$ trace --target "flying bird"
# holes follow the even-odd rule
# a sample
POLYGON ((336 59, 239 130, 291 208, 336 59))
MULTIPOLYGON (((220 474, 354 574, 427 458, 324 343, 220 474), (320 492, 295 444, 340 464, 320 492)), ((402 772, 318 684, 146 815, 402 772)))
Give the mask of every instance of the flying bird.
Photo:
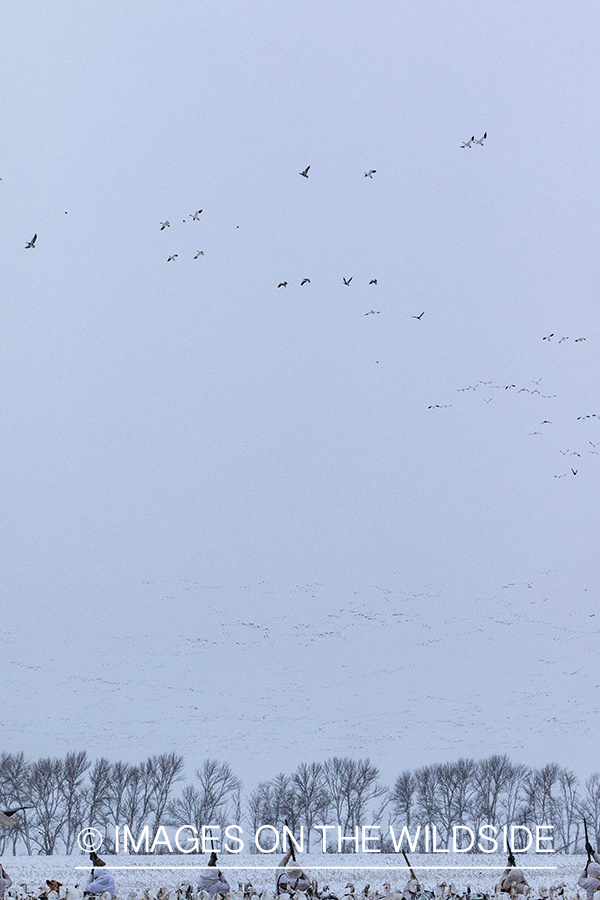
POLYGON ((364 314, 365 315, 376 314, 380 314, 380 311, 375 311, 371 309, 370 311, 364 314))
POLYGON ((471 148, 472 146, 472 142, 476 140, 475 139, 473 135, 470 140, 462 143, 461 148, 471 148))
POLYGON ((483 146, 483 142, 487 137, 487 132, 485 132, 481 139, 477 140, 477 139, 472 138, 473 141, 481 146, 483 146))
POLYGON ((571 470, 574 476, 575 475, 578 473, 578 470, 574 470, 572 467, 571 470))
POLYGON ((575 339, 575 342, 579 342, 587 340, 586 339, 585 337, 581 337, 577 339, 575 339))
POLYGON ((282 287, 286 287, 287 285, 287 281, 285 281, 278 284, 278 288, 282 287))
POLYGON ((25 249, 35 248, 35 243, 37 239, 37 232, 30 241, 25 244, 25 249))
POLYGON ((310 165, 309 165, 301 172, 299 174, 304 177, 307 178, 309 177, 308 174, 310 167, 310 165))
POLYGON ((372 279, 369 283, 369 285, 373 284, 377 285, 377 279, 372 279))
POLYGON ((205 256, 204 252, 205 251, 199 250, 194 257, 194 259, 200 258, 198 257, 200 256, 205 256))
POLYGON ((349 286, 353 278, 353 276, 352 276, 347 280, 344 276, 343 281, 346 286, 349 286))
POLYGON ((170 227, 170 223, 167 219, 165 222, 161 222, 160 225, 161 225, 161 229, 159 230, 163 230, 167 227, 170 227))
POLYGON ((174 261, 178 256, 178 254, 175 254, 168 257, 167 261, 174 261))
POLYGON ((191 214, 190 215, 193 221, 198 221, 199 217, 203 210, 201 209, 191 214))
POLYGON ((0 824, 6 826, 11 827, 17 825, 20 821, 20 817, 15 814, 21 810, 32 809, 35 807, 29 806, 23 806, 21 807, 0 811, 0 824))
POLYGON ((304 278, 301 282, 301 286, 302 286, 307 283, 310 283, 310 279, 308 278, 304 278))
POLYGON ((551 341, 551 340, 554 335, 554 333, 551 334, 547 336, 543 337, 543 340, 546 340, 551 341))
POLYGON ((368 177, 372 179, 373 174, 375 174, 377 170, 369 170, 368 172, 364 173, 366 178, 367 177, 368 177))
POLYGON ((420 315, 416 316, 414 315, 410 317, 414 318, 418 320, 422 320, 421 319, 424 314, 424 310, 420 315))

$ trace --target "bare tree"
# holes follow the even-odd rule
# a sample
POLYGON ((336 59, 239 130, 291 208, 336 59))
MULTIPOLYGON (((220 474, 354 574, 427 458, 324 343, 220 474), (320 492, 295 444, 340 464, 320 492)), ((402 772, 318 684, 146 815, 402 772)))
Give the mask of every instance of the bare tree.
MULTIPOLYGON (((23 752, 13 754, 3 752, 0 757, 0 793, 3 807, 26 806, 30 804, 29 784, 30 768, 30 763, 26 760, 23 752)), ((22 840, 25 845, 28 855, 32 854, 33 847, 30 835, 28 812, 24 811, 19 818, 19 822, 8 831, 3 829, 1 850, 3 854, 6 844, 10 841, 13 855, 15 855, 18 842, 22 840)))
POLYGON ((195 773, 199 783, 199 788, 194 785, 186 785, 180 797, 173 800, 167 806, 168 824, 174 825, 193 824, 200 833, 203 826, 216 825, 223 830, 228 823, 231 815, 239 810, 242 783, 227 763, 221 763, 217 760, 207 759, 195 773))
POLYGON ((173 753, 166 753, 149 758, 147 765, 148 776, 151 780, 152 786, 152 800, 151 804, 154 815, 153 831, 156 831, 161 823, 161 819, 166 808, 174 784, 183 780, 183 774, 184 760, 183 756, 173 753))
MULTIPOLYGON (((350 829, 354 830, 362 821, 370 803, 388 792, 379 782, 379 770, 371 764, 369 759, 353 760, 347 757, 343 758, 333 757, 326 761, 323 767, 325 781, 331 802, 337 817, 338 824, 342 826, 344 834, 348 834, 350 829)), ((375 815, 380 817, 383 813, 384 804, 375 815)), ((347 852, 350 845, 346 844, 341 848, 347 852)))
POLYGON ((122 773, 126 776, 124 793, 121 805, 121 811, 124 817, 124 823, 128 826, 132 833, 138 832, 147 823, 152 810, 153 788, 152 773, 145 762, 138 765, 130 767, 122 773))
POLYGON ((64 779, 64 762, 59 758, 44 758, 34 762, 30 770, 29 787, 31 802, 35 808, 34 829, 32 829, 32 840, 40 849, 40 853, 50 855, 56 852, 65 824, 65 812, 62 802, 62 793, 61 786, 64 779))
POLYGON ((301 763, 292 778, 297 803, 298 815, 304 824, 307 844, 306 851, 310 854, 310 845, 311 831, 317 817, 325 822, 329 800, 326 788, 323 767, 321 763, 305 764, 301 763))
POLYGON ((74 848, 76 837, 84 824, 86 794, 83 784, 85 775, 90 766, 86 752, 82 751, 78 753, 68 752, 63 763, 62 778, 60 785, 60 790, 62 797, 62 805, 64 812, 64 827, 62 835, 66 853, 70 854, 74 848))
POLYGON ((587 818, 590 843, 595 846, 596 852, 600 852, 600 773, 593 773, 586 781, 586 790, 581 802, 581 814, 587 818))
POLYGON ((573 771, 562 768, 558 774, 557 794, 555 798, 554 819, 554 824, 561 844, 555 848, 558 852, 571 853, 577 853, 580 834, 580 800, 578 792, 579 780, 573 771))
POLYGON ((415 798, 417 790, 417 781, 412 772, 405 770, 396 780, 391 796, 393 816, 400 818, 403 824, 410 828, 413 811, 415 807, 415 798))
POLYGON ((480 761, 474 774, 476 793, 475 804, 477 825, 482 823, 498 825, 500 821, 501 813, 500 805, 503 794, 508 793, 513 767, 507 754, 492 756, 480 761))

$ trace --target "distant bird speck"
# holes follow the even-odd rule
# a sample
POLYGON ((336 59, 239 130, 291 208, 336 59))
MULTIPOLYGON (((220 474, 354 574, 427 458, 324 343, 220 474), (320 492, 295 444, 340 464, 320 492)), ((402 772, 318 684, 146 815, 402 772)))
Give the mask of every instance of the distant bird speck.
POLYGON ((37 232, 30 241, 25 244, 25 249, 35 248, 35 244, 37 239, 37 232))
POLYGON ((198 221, 200 214, 204 211, 201 209, 199 210, 198 210, 194 213, 190 214, 191 219, 194 221, 198 221))
POLYGON ((421 319, 424 314, 424 311, 419 315, 414 315, 410 317, 414 318, 418 320, 422 320, 421 319))
POLYGON ((364 173, 365 177, 368 177, 372 179, 373 174, 375 174, 377 170, 369 170, 368 172, 364 173))
POLYGON ((473 137, 472 139, 473 141, 481 146, 483 146, 483 142, 487 137, 487 132, 485 132, 481 139, 478 140, 473 137))
POLYGON ((170 223, 168 220, 164 222, 160 222, 161 228, 160 230, 164 230, 166 227, 170 227, 170 223))
POLYGON ((177 257, 178 259, 178 254, 175 254, 168 257, 167 261, 174 261, 177 257))
POLYGON ((380 311, 375 311, 371 309, 370 311, 364 314, 365 315, 376 314, 380 314, 380 311))
POLYGON ((473 135, 469 141, 464 142, 461 146, 461 148, 470 148, 472 147, 472 143, 475 139, 473 135))
POLYGON ((301 286, 302 286, 307 283, 310 283, 310 279, 308 278, 304 278, 301 282, 301 286))
POLYGON ((194 259, 200 258, 198 257, 200 256, 205 256, 204 252, 205 251, 199 250, 194 257, 194 259))
POLYGON ((369 285, 373 284, 377 285, 377 279, 372 279, 369 283, 369 285))
POLYGON ((287 285, 287 281, 285 281, 278 284, 278 288, 282 287, 286 287, 287 285))
POLYGON ((343 281, 346 286, 349 286, 353 278, 353 276, 352 275, 349 279, 343 278, 343 281))
POLYGON ((299 174, 304 177, 307 178, 309 177, 308 174, 310 167, 310 165, 309 165, 302 171, 299 174))

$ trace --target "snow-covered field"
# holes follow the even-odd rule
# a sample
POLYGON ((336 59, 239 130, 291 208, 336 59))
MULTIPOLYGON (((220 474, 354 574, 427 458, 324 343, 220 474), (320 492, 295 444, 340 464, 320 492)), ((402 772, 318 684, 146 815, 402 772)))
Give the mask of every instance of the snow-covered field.
MULTIPOLYGON (((302 865, 310 876, 318 880, 320 886, 328 883, 332 890, 342 896, 347 882, 354 882, 358 894, 367 883, 382 893, 383 882, 390 881, 393 887, 404 886, 408 876, 402 857, 394 854, 384 855, 363 854, 348 856, 326 856, 316 854, 302 857, 302 865)), ((159 887, 176 888, 184 879, 195 885, 199 870, 206 864, 206 857, 158 856, 120 856, 106 856, 106 863, 115 876, 118 896, 124 900, 132 893, 148 888, 155 892, 159 887)), ((449 854, 442 861, 432 855, 411 855, 411 862, 425 887, 430 889, 440 882, 452 883, 457 891, 463 892, 469 884, 473 892, 491 892, 505 864, 505 858, 500 856, 449 854)), ((67 887, 84 883, 90 869, 88 860, 83 855, 57 856, 4 856, 2 862, 16 886, 24 882, 31 889, 44 885, 46 877, 57 879, 67 887)), ((540 855, 523 857, 522 864, 534 897, 539 896, 538 888, 565 883, 567 897, 574 897, 578 890, 577 883, 587 860, 584 856, 540 855)), ((251 881, 258 892, 274 886, 274 868, 280 859, 244 853, 237 856, 221 856, 219 865, 234 890, 240 882, 251 881)))

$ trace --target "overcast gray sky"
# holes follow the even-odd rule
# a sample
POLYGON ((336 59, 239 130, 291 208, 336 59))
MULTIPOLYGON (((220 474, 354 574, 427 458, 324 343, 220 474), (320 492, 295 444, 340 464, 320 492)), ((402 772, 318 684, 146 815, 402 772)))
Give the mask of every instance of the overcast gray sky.
POLYGON ((372 757, 387 778, 424 762, 502 752, 533 765, 555 759, 585 775, 598 768, 598 533, 600 465, 599 314, 599 7, 591 2, 400 2, 173 2, 82 3, 24 0, 5 8, 1 35, 0 236, 4 297, 1 348, 2 590, 5 748, 40 756, 79 747, 115 758, 179 749, 192 767, 208 755, 229 760, 248 785, 306 760, 334 754, 372 757), (484 146, 460 147, 487 131, 484 146))

